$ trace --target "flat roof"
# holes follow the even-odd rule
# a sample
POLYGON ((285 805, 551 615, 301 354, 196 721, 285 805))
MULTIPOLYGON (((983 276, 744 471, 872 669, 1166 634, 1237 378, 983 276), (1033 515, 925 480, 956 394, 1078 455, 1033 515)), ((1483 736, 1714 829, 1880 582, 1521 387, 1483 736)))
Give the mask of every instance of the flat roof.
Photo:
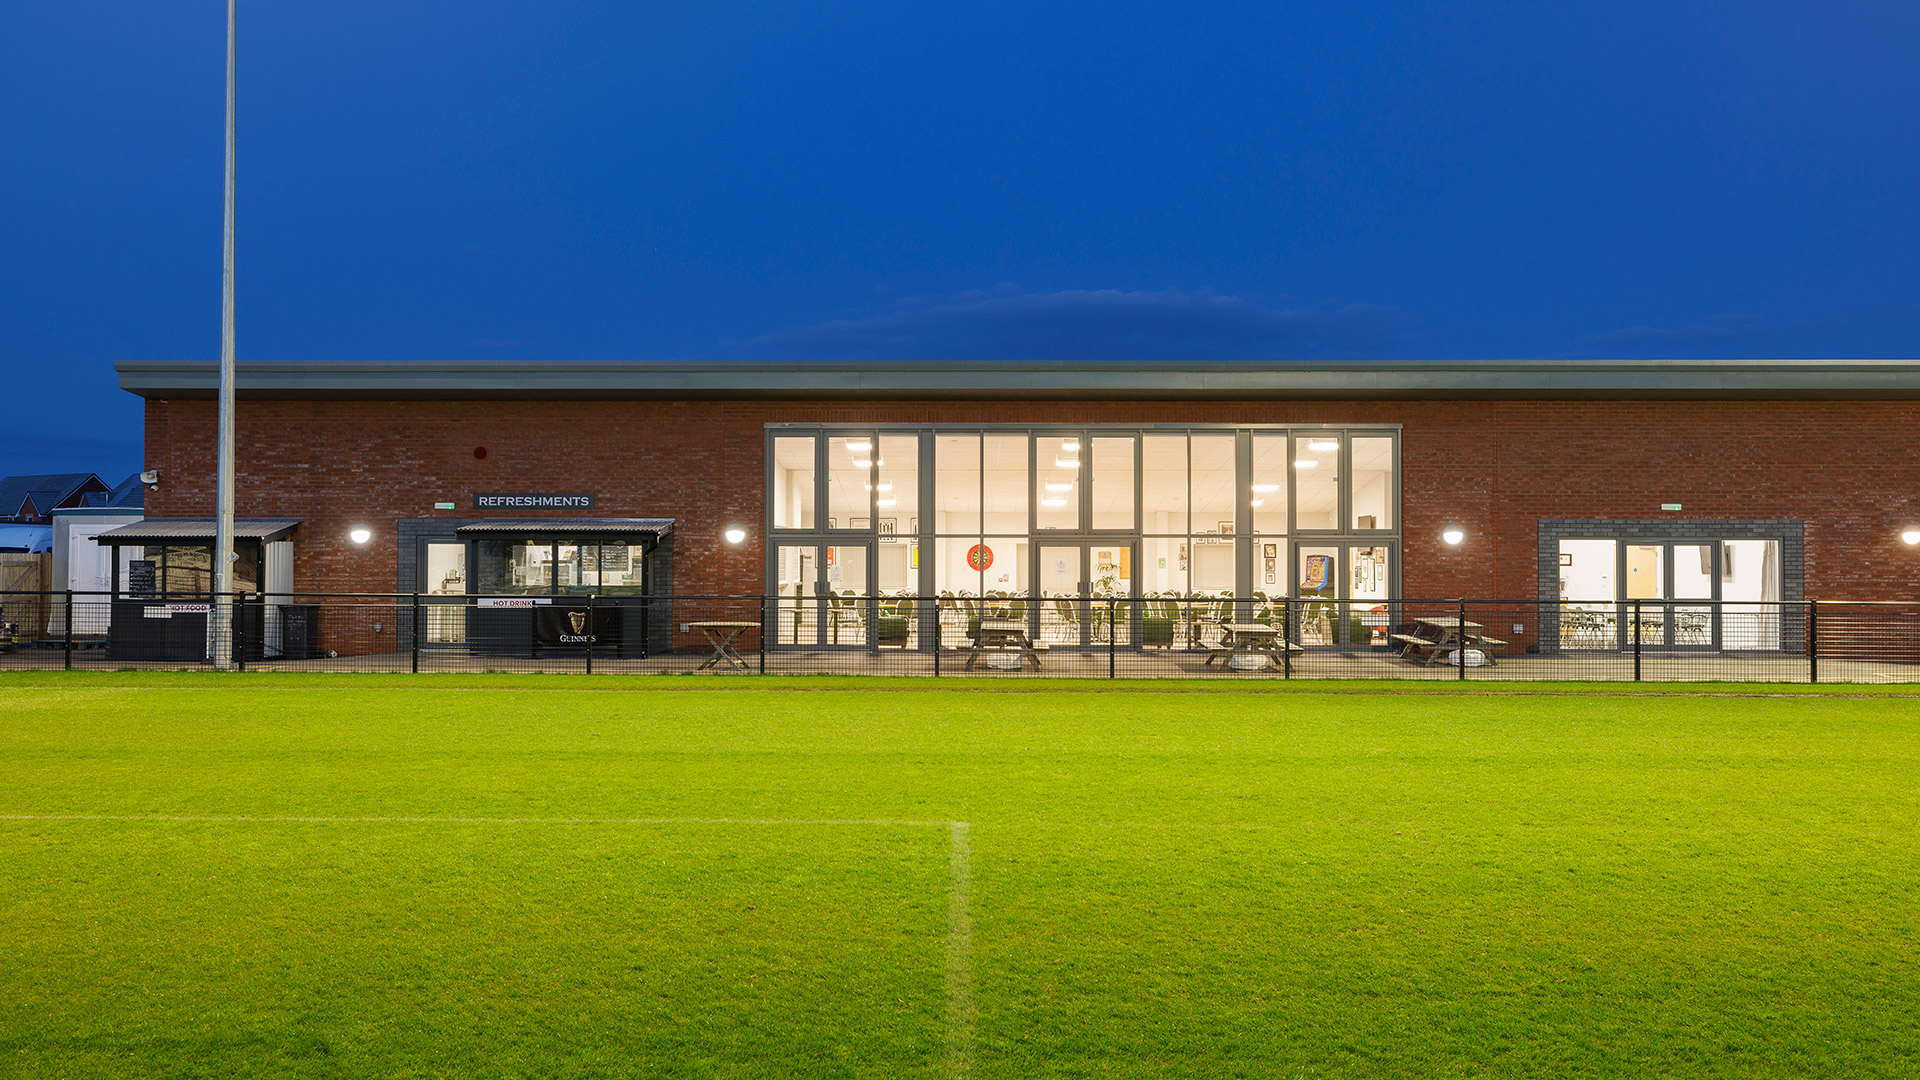
MULTIPOLYGON (((216 540, 216 520, 211 518, 164 518, 143 520, 99 533, 94 539, 99 543, 111 545, 122 544, 201 542, 212 543, 216 540)), ((303 520, 298 518, 254 519, 236 518, 234 522, 234 540, 268 542, 285 538, 296 530, 303 520)))
MULTIPOLYGON (((254 399, 847 399, 1181 399, 1408 398, 1920 398, 1920 360, 1552 360, 1517 360, 1226 362, 989 361, 920 363, 865 361, 274 361, 237 364, 236 396, 254 399)), ((211 398, 217 393, 217 365, 214 361, 128 362, 116 364, 122 389, 149 399, 211 398)))

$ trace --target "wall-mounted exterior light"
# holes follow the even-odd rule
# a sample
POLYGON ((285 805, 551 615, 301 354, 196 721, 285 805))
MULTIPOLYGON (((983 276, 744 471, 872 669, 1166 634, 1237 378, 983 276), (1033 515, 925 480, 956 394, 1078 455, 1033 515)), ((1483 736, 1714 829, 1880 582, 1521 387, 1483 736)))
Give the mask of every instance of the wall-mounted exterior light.
POLYGON ((356 525, 349 530, 348 537, 355 545, 363 545, 369 542, 372 536, 371 529, 363 525, 356 525))
POLYGON ((1901 532, 1900 537, 1903 543, 1909 546, 1920 546, 1920 527, 1910 526, 1901 532))
POLYGON ((1464 530, 1456 526, 1449 526, 1441 534, 1441 540, 1450 546, 1457 546, 1463 542, 1465 535, 1464 530))
POLYGON ((737 545, 744 541, 746 537, 746 531, 742 526, 732 525, 725 529, 723 535, 727 543, 737 545))

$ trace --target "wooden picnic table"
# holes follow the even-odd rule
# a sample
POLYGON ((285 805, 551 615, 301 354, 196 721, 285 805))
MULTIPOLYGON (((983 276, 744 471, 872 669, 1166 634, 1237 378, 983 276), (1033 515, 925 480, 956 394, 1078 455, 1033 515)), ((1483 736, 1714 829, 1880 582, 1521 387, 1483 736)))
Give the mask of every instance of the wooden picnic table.
POLYGON ((1223 637, 1220 644, 1210 649, 1205 665, 1210 666, 1217 659, 1223 659, 1223 668, 1231 669, 1233 657, 1244 655, 1265 655, 1266 663, 1261 666, 1284 667, 1286 652, 1302 652, 1300 645, 1282 641, 1281 628, 1262 623, 1243 623, 1229 622, 1221 624, 1223 637))
POLYGON ((970 654, 966 666, 969 671, 983 653, 1017 654, 1020 658, 1016 666, 1030 659, 1037 671, 1041 666, 1040 654, 1049 647, 1031 641, 1026 622, 1018 619, 981 619, 971 645, 962 649, 970 654))
POLYGON ((713 648, 713 656, 694 670, 705 670, 723 663, 742 671, 749 670, 750 666, 732 644, 749 629, 758 629, 760 624, 756 622, 734 621, 691 622, 690 627, 702 633, 713 648))
MULTIPOLYGON (((1410 634, 1391 634, 1389 639, 1402 643, 1402 657, 1413 658, 1424 655, 1428 664, 1445 661, 1448 656, 1469 648, 1478 648, 1488 665, 1496 667, 1498 662, 1493 653, 1493 647, 1507 645, 1506 641, 1486 636, 1483 624, 1462 620, 1456 616, 1436 616, 1416 620, 1414 632, 1410 634)), ((1463 656, 1453 662, 1464 663, 1463 656)))

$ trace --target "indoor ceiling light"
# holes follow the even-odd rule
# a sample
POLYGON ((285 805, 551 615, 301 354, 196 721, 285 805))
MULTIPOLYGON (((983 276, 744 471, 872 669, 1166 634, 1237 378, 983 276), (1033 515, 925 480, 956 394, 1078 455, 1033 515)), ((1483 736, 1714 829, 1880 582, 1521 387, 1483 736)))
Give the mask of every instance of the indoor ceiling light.
POLYGON ((1052 492, 1063 492, 1072 490, 1074 486, 1074 481, 1057 482, 1055 481, 1046 481, 1044 484, 1045 490, 1052 492))
POLYGON ((867 469, 872 467, 872 460, 864 460, 856 459, 851 462, 852 467, 860 469, 867 469))
POLYGON ((1056 497, 1051 496, 1043 497, 1040 501, 1042 506, 1051 507, 1062 507, 1067 504, 1067 500, 1062 497, 1056 497))
MULTIPOLYGON (((893 487, 892 483, 883 481, 877 486, 877 490, 883 492, 891 491, 893 487)), ((866 490, 876 490, 876 486, 870 483, 865 485, 866 490)))
POLYGON ((1250 504, 1253 507, 1257 508, 1263 505, 1265 499, 1253 499, 1250 504))
POLYGON ((1080 462, 1076 458, 1072 459, 1056 457, 1055 464, 1057 468, 1078 470, 1080 462))
POLYGON ((1319 461, 1312 459, 1298 459, 1294 462, 1295 468, 1312 468, 1317 467, 1319 461))
POLYGON ((1256 483, 1251 486, 1251 490, 1256 493, 1271 493, 1276 492, 1280 489, 1280 485, 1269 483, 1256 483))
POLYGON ((1061 449, 1068 452, 1077 453, 1080 448, 1079 440, 1075 439, 1063 440, 1061 444, 1061 449))
POLYGON ((859 453, 866 453, 872 451, 872 445, 871 441, 865 440, 846 440, 845 445, 849 451, 859 453))
POLYGON ((889 497, 887 498, 882 498, 877 501, 877 505, 882 508, 889 508, 894 507, 897 503, 897 499, 889 497))
POLYGON ((1313 451, 1325 452, 1328 451, 1337 451, 1340 444, 1336 441, 1316 440, 1308 442, 1308 448, 1313 451))

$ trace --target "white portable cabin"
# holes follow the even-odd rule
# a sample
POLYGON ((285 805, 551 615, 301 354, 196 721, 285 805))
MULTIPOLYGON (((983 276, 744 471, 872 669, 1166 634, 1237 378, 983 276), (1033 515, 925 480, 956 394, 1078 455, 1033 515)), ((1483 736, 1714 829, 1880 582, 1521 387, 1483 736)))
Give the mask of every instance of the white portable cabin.
MULTIPOLYGON (((114 585, 113 549, 96 543, 93 538, 105 531, 141 522, 144 512, 136 507, 82 507, 51 510, 48 515, 53 529, 52 566, 48 589, 100 594, 76 596, 74 627, 75 636, 104 636, 108 630, 107 597, 114 585)), ((66 633, 66 604, 56 603, 49 606, 49 633, 58 636, 66 633)), ((121 556, 123 563, 138 553, 130 549, 121 556)))

